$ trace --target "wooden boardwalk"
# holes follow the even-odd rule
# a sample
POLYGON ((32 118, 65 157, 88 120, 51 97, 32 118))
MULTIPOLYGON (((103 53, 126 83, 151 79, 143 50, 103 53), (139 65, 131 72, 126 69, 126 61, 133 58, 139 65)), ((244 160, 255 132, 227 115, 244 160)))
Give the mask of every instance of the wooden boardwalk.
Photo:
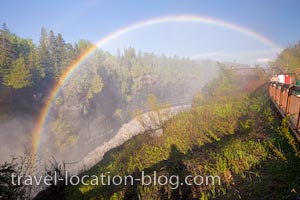
POLYGON ((270 82, 269 89, 269 95, 276 108, 281 115, 283 117, 287 117, 289 126, 290 128, 295 134, 299 142, 300 140, 300 87, 290 84, 284 84, 276 82, 270 82))

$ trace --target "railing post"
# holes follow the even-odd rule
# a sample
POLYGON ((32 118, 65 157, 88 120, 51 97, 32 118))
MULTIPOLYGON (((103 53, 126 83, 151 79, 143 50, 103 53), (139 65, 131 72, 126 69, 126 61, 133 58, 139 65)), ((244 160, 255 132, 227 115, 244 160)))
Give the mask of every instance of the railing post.
POLYGON ((291 100, 292 92, 292 87, 289 87, 288 92, 287 101, 285 113, 287 115, 289 115, 290 111, 291 100))
POLYGON ((277 87, 276 83, 273 88, 273 99, 276 100, 276 95, 277 87))
POLYGON ((275 99, 274 97, 276 104, 278 101, 278 94, 277 96, 278 92, 278 85, 276 83, 275 90, 275 99))
POLYGON ((297 126, 297 130, 299 130, 300 118, 300 105, 299 108, 298 115, 297 126))
POLYGON ((277 84, 273 85, 273 98, 275 101, 276 97, 276 93, 277 85, 275 85, 277 84))
POLYGON ((282 107, 283 95, 283 91, 284 87, 283 89, 282 84, 280 90, 279 103, 279 107, 282 107))

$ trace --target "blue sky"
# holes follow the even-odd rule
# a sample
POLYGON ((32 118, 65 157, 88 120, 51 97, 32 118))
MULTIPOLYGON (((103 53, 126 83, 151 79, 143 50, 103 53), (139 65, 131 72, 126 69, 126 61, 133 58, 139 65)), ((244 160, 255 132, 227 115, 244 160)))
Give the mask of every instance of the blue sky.
MULTIPOLYGON (((234 23, 257 32, 272 40, 280 47, 285 47, 300 40, 300 1, 296 0, 224 0, 212 0, 208 1, 196 0, 153 0, 149 1, 101 0, 71 0, 59 1, 55 0, 49 1, 29 0, 25 1, 1 0, 0 23, 6 22, 11 31, 22 37, 32 38, 37 44, 42 26, 57 33, 61 33, 67 42, 75 42, 81 39, 87 39, 94 42, 119 29, 143 20, 161 16, 182 14, 206 16, 234 23)), ((160 54, 184 56, 201 59, 212 59, 244 62, 253 64, 261 60, 274 59, 276 53, 273 49, 240 33, 224 28, 205 24, 177 23, 167 23, 169 24, 154 25, 130 32, 104 46, 104 49, 115 52, 117 47, 121 49, 125 47, 132 46, 143 51, 152 51, 160 54)))

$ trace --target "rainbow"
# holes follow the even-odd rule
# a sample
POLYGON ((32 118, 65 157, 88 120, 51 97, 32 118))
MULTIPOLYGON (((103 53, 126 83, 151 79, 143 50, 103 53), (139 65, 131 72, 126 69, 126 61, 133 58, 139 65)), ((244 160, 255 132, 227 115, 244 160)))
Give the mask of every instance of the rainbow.
POLYGON ((75 70, 84 61, 99 47, 101 47, 107 43, 125 34, 138 29, 149 26, 159 24, 171 22, 187 22, 204 23, 218 26, 233 30, 245 35, 272 48, 273 49, 278 51, 279 47, 273 42, 269 39, 262 35, 256 32, 238 25, 232 23, 217 19, 203 16, 185 15, 177 15, 175 16, 167 16, 149 19, 127 26, 116 31, 103 38, 96 43, 96 45, 91 47, 87 50, 68 67, 64 72, 59 80, 52 89, 49 95, 49 100, 45 104, 42 109, 32 133, 32 139, 31 150, 32 162, 35 163, 36 161, 44 125, 46 121, 50 111, 53 103, 60 90, 61 86, 71 77, 75 70))

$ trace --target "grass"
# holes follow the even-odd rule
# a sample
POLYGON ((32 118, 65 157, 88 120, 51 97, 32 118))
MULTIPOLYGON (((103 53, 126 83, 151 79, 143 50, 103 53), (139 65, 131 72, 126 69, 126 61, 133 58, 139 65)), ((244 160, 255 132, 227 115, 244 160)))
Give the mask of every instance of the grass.
POLYGON ((294 199, 299 198, 300 184, 300 167, 299 150, 299 144, 289 130, 285 121, 276 119, 272 110, 271 102, 267 101, 266 88, 263 87, 249 95, 241 92, 234 96, 222 96, 204 101, 194 106, 192 110, 178 115, 166 123, 164 127, 164 134, 160 137, 148 135, 140 135, 133 138, 121 146, 114 149, 105 155, 103 160, 92 168, 80 175, 98 175, 109 172, 111 176, 116 175, 130 175, 140 179, 141 170, 152 177, 155 170, 159 175, 179 175, 181 178, 188 175, 217 175, 221 177, 221 185, 195 185, 190 186, 184 185, 175 190, 171 189, 172 185, 168 184, 163 186, 152 185, 146 186, 136 183, 132 186, 109 186, 105 185, 91 186, 80 185, 66 188, 65 193, 66 199, 294 199))

